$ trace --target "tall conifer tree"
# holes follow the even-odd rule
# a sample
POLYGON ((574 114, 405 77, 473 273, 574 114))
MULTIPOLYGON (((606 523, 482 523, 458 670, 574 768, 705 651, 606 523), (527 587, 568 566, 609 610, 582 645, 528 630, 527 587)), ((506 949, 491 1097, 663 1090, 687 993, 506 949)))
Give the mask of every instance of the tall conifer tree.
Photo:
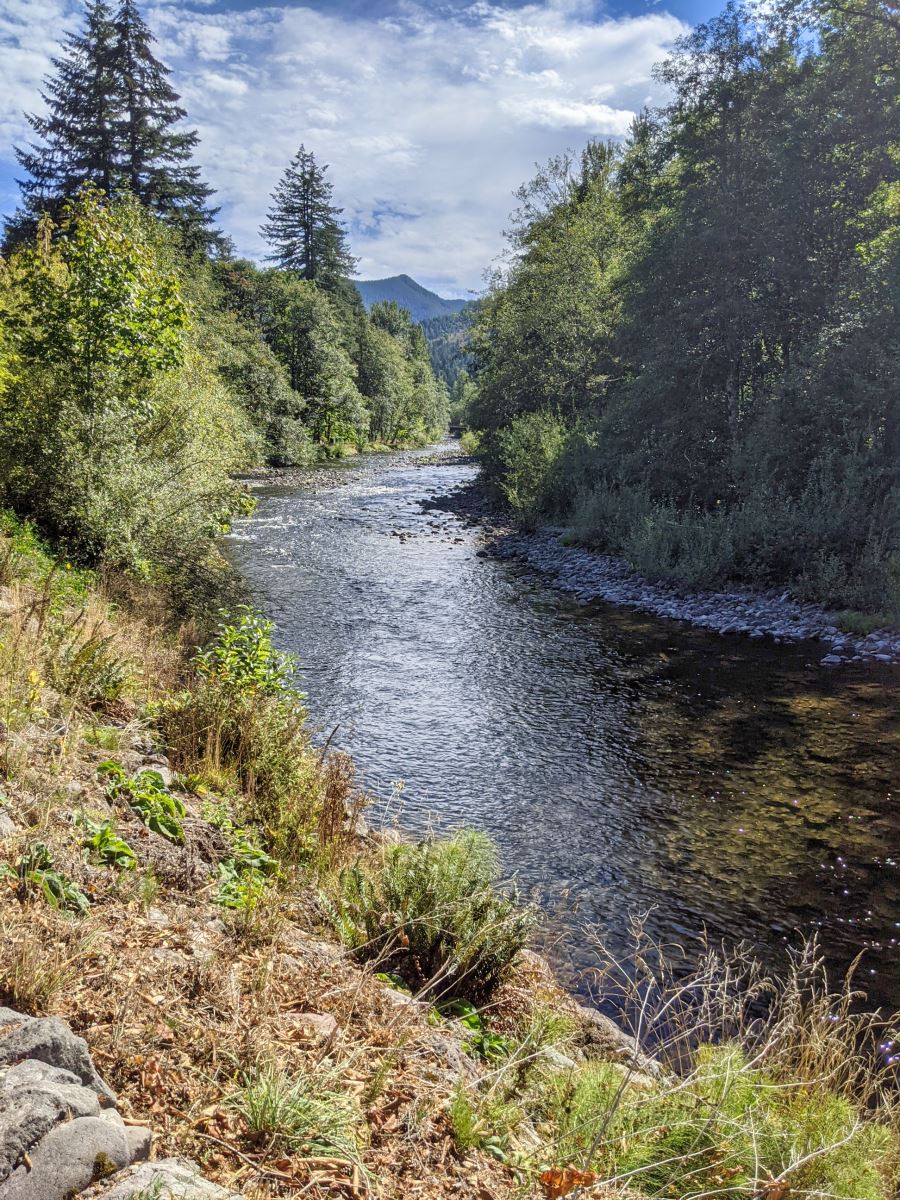
POLYGON ((154 211, 178 227, 191 244, 208 242, 214 237, 209 228, 218 210, 210 210, 207 203, 213 190, 201 181, 199 168, 190 161, 199 140, 197 132, 181 127, 187 112, 177 104, 180 98, 168 82, 169 70, 153 54, 154 37, 133 0, 124 0, 115 17, 116 34, 113 55, 113 73, 116 83, 118 106, 116 137, 122 183, 154 211))
POLYGON ((46 116, 26 114, 31 127, 42 143, 16 149, 16 157, 29 176, 20 182, 25 209, 17 217, 23 224, 47 210, 56 219, 63 200, 73 197, 83 184, 90 182, 109 195, 117 179, 117 158, 115 142, 116 102, 112 63, 115 37, 112 9, 102 0, 96 0, 87 7, 84 32, 66 35, 61 56, 53 60, 54 74, 45 81, 45 91, 41 93, 48 110, 46 116))
POLYGON ((212 190, 201 181, 199 168, 190 162, 199 135, 180 126, 186 115, 168 81, 169 70, 152 54, 153 36, 133 0, 124 0, 115 14, 104 0, 90 0, 82 33, 67 36, 62 55, 53 61, 54 73, 45 83, 46 116, 27 115, 30 125, 41 140, 15 152, 28 177, 20 181, 24 205, 6 226, 8 243, 27 235, 43 211, 57 217, 64 202, 73 198, 88 181, 109 196, 126 188, 159 215, 177 227, 190 246, 209 246, 220 237, 211 227, 216 211, 207 206, 212 190))
POLYGON ((339 219, 343 210, 333 205, 333 184, 324 177, 328 166, 318 167, 314 154, 301 145, 272 194, 272 204, 260 232, 272 248, 268 260, 326 288, 339 289, 343 279, 354 273, 357 261, 348 250, 345 227, 339 219))

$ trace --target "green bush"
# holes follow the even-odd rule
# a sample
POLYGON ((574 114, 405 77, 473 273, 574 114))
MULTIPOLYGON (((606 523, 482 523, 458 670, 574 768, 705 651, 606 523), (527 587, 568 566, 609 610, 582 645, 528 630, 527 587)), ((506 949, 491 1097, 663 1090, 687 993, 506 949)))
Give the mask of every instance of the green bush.
POLYGON ((519 905, 515 894, 505 894, 498 889, 499 865, 496 847, 487 835, 468 829, 449 837, 387 847, 376 866, 354 865, 341 873, 335 895, 325 898, 326 908, 341 936, 365 959, 377 959, 384 970, 396 970, 412 988, 440 997, 465 999, 479 1004, 505 979, 535 920, 533 910, 519 905))
POLYGON ((54 859, 48 847, 42 842, 34 842, 19 859, 15 868, 0 862, 0 882, 5 878, 15 884, 17 897, 21 901, 25 901, 38 893, 52 908, 83 913, 91 906, 89 900, 75 884, 56 869, 54 859))
POLYGON ((479 452, 481 443, 481 436, 477 431, 469 430, 465 430, 460 437, 460 444, 461 448, 465 454, 473 456, 479 452))
POLYGON ((311 749, 303 695, 291 685, 294 661, 274 648, 271 638, 273 626, 246 605, 238 609, 233 620, 223 615, 210 646, 196 655, 196 674, 191 688, 161 704, 156 715, 160 731, 180 771, 213 777, 218 785, 228 783, 246 796, 247 818, 262 828, 267 847, 282 861, 296 863, 313 854, 322 796, 323 781, 317 757, 311 749))
POLYGON ((151 831, 176 844, 184 843, 184 832, 182 822, 187 810, 183 801, 169 790, 159 772, 152 770, 144 770, 132 778, 128 778, 120 765, 114 762, 104 762, 98 768, 98 772, 106 781, 107 795, 113 800, 124 800, 151 831))
POLYGON ((182 296, 175 258, 158 223, 134 201, 107 202, 89 188, 67 207, 58 228, 46 220, 34 245, 21 248, 0 269, 0 308, 10 310, 13 348, 9 378, 0 396, 0 476, 6 501, 87 562, 107 562, 165 582, 209 555, 212 540, 247 503, 233 476, 253 455, 250 425, 199 346, 182 296))
POLYGON ((489 459, 493 472, 497 474, 501 491, 512 507, 526 515, 534 515, 544 507, 546 495, 552 486, 552 477, 566 444, 567 432, 565 425, 555 416, 548 412, 524 413, 513 419, 509 426, 499 431, 491 440, 489 448, 489 459))

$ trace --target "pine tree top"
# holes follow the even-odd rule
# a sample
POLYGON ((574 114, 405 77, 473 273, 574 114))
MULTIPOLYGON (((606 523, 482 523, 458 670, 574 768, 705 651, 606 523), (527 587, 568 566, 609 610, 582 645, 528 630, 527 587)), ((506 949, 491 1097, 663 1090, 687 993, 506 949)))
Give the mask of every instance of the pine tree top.
POLYGON ((276 186, 261 234, 273 249, 266 259, 328 288, 337 287, 344 278, 355 273, 357 261, 349 251, 345 225, 340 219, 343 209, 333 204, 333 184, 325 177, 329 166, 317 164, 314 153, 301 144, 276 186))
POLYGON ((199 140, 197 133, 182 126, 186 113, 169 81, 169 70, 153 53, 155 38, 133 0, 123 0, 115 12, 105 0, 89 0, 82 31, 67 35, 42 92, 46 115, 25 114, 37 140, 15 153, 26 174, 19 182, 24 206, 8 225, 7 240, 27 231, 44 211, 57 216, 64 202, 73 199, 85 184, 92 184, 108 197, 127 190, 180 231, 186 245, 207 248, 222 238, 211 226, 218 210, 208 206, 213 190, 205 184, 191 158, 199 140))

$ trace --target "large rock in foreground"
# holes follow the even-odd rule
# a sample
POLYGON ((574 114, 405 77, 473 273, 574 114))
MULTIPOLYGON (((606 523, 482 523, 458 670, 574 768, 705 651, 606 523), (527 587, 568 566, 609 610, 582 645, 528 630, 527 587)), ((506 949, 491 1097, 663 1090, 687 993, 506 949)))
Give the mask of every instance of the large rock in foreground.
POLYGON ((84 1040, 76 1035, 59 1018, 35 1018, 0 1007, 0 1200, 70 1200, 92 1185, 115 1174, 149 1153, 151 1132, 143 1127, 126 1125, 116 1106, 116 1096, 96 1071, 84 1040))
POLYGON ((239 1194, 232 1193, 202 1177, 198 1167, 188 1160, 166 1159, 151 1163, 146 1162, 125 1171, 108 1184, 95 1187, 83 1194, 82 1200, 136 1200, 151 1195, 158 1200, 242 1200, 239 1194))

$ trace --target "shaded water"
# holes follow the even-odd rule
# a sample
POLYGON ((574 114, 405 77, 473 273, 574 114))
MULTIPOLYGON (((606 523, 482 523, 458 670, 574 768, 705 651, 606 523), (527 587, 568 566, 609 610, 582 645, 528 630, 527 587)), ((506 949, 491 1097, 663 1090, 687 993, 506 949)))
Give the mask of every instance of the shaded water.
POLYGON ((872 999, 900 1006, 900 814, 897 799, 900 735, 896 701, 900 671, 887 667, 821 669, 819 645, 782 646, 714 635, 605 605, 578 606, 522 567, 476 556, 479 536, 450 515, 422 511, 419 501, 473 478, 470 465, 416 465, 419 454, 377 456, 305 473, 259 489, 259 511, 232 541, 233 558, 278 626, 278 643, 299 655, 313 714, 335 744, 352 751, 366 785, 386 803, 396 778, 406 783, 396 815, 406 830, 465 823, 484 828, 499 841, 505 864, 548 911, 545 935, 557 964, 572 979, 592 961, 581 928, 597 924, 615 944, 624 943, 628 914, 652 908, 650 928, 665 939, 691 940, 705 927, 714 938, 747 938, 772 962, 785 941, 817 928, 832 963, 841 967, 866 947, 863 971, 872 999))

